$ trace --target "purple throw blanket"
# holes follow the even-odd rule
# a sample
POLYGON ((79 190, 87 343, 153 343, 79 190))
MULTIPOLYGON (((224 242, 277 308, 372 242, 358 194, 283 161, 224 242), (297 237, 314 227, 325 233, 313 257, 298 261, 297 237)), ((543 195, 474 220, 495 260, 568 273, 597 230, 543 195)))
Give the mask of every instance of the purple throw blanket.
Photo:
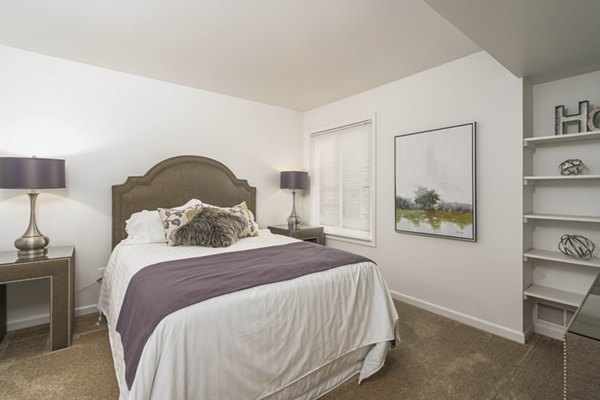
POLYGON ((218 296, 261 285, 283 281, 345 265, 372 260, 355 254, 307 242, 289 244, 158 263, 144 268, 133 276, 128 286, 119 316, 116 329, 120 333, 123 348, 126 370, 125 374, 127 385, 131 389, 145 344, 161 320, 169 314, 187 306, 218 296))

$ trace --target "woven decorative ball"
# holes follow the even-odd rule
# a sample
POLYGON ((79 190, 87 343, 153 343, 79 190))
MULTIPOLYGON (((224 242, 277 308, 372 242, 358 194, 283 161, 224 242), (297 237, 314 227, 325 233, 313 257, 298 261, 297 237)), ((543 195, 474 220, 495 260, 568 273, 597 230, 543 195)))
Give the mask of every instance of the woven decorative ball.
POLYGON ((585 164, 579 159, 569 159, 559 164, 558 168, 561 175, 565 176, 572 175, 579 175, 584 172, 585 168, 585 164))
POLYGON ((574 235, 566 234, 562 235, 558 246, 559 251, 565 255, 580 259, 590 259, 593 257, 596 246, 592 241, 585 237, 580 235, 574 235))

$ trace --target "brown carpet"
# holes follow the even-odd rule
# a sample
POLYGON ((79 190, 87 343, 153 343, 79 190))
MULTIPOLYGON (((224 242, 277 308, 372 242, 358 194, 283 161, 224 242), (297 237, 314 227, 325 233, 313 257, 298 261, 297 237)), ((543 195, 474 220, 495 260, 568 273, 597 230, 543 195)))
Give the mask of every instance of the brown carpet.
MULTIPOLYGON (((396 302, 401 321, 401 334, 403 342, 389 354, 385 367, 376 375, 359 386, 354 378, 322 399, 329 400, 352 400, 357 399, 380 400, 400 399, 415 400, 530 400, 558 400, 562 398, 562 343, 539 335, 534 335, 526 346, 484 332, 406 304, 396 302)), ((118 399, 118 392, 107 335, 106 326, 95 327, 96 315, 77 318, 73 346, 51 353, 47 353, 48 326, 9 332, 0 346, 0 399, 118 399)))

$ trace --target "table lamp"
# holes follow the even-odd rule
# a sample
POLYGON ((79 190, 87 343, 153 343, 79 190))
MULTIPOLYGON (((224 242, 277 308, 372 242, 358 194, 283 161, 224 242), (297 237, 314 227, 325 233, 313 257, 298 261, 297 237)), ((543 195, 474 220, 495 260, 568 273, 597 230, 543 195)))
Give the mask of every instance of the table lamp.
POLYGON ((308 188, 308 173, 301 171, 282 171, 280 179, 280 188, 283 189, 292 190, 293 200, 293 206, 292 211, 288 219, 294 221, 294 225, 297 226, 301 224, 302 220, 297 214, 295 206, 295 196, 297 190, 304 190, 308 188))
POLYGON ((47 247, 49 243, 49 238, 41 234, 36 223, 35 207, 38 194, 36 189, 46 189, 65 188, 65 161, 60 159, 12 157, 0 157, 0 189, 29 189, 30 209, 30 218, 29 225, 25 233, 13 243, 18 250, 18 258, 34 258, 44 256, 47 252, 47 247))

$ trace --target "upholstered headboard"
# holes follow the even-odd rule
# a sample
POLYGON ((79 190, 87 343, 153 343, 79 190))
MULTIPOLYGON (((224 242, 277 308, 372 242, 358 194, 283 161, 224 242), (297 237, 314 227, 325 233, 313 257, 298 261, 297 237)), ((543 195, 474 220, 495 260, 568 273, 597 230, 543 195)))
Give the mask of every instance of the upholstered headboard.
POLYGON ((237 179, 230 169, 216 160, 198 156, 179 156, 162 161, 150 169, 143 177, 130 177, 122 184, 112 186, 112 248, 127 236, 125 229, 126 221, 132 213, 144 210, 153 210, 159 208, 167 208, 180 206, 192 198, 196 198, 207 203, 222 206, 232 206, 241 202, 245 201, 252 212, 256 215, 256 188, 249 185, 246 180, 237 179))

